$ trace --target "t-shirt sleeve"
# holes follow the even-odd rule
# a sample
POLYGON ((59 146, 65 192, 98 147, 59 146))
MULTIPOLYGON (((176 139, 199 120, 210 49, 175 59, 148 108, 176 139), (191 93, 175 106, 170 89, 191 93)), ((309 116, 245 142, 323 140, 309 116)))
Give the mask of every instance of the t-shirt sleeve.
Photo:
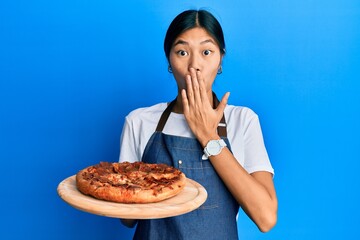
POLYGON ((139 156, 137 147, 135 147, 139 145, 136 143, 136 139, 135 136, 132 122, 130 121, 128 117, 126 117, 125 120, 122 131, 120 141, 120 151, 119 162, 124 162, 126 161, 131 162, 135 162, 140 160, 140 156, 139 156))
POLYGON ((247 171, 249 173, 260 171, 266 171, 274 174, 274 170, 270 162, 264 142, 261 128, 259 119, 257 115, 251 111, 252 115, 246 125, 244 131, 244 167, 247 171))

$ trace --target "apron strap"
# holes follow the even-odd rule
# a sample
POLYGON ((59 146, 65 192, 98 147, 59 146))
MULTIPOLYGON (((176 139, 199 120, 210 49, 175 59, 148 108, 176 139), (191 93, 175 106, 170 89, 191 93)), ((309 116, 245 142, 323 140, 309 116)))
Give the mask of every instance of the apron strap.
MULTIPOLYGON (((217 130, 218 133, 220 137, 227 137, 227 131, 226 124, 227 126, 224 114, 223 115, 218 125, 217 130)), ((216 109, 219 104, 220 103, 214 92, 213 93, 213 103, 214 109, 215 107, 216 109)))
POLYGON ((169 116, 170 115, 173 108, 176 102, 176 98, 171 102, 170 103, 162 114, 157 126, 156 131, 161 132, 162 132, 163 129, 169 116))
MULTIPOLYGON (((156 131, 161 132, 163 129, 169 116, 170 116, 172 110, 176 102, 176 97, 167 107, 162 114, 159 121, 157 126, 156 131)), ((217 128, 218 133, 220 137, 227 137, 226 121, 225 118, 224 113, 217 128)), ((215 109, 219 104, 220 103, 217 97, 213 91, 213 105, 215 109)))

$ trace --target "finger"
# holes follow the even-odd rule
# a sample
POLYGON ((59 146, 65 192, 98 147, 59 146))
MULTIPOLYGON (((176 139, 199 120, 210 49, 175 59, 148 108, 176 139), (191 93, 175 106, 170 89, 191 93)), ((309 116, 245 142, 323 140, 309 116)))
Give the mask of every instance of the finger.
POLYGON ((189 111, 189 103, 186 90, 184 89, 182 89, 181 92, 182 101, 183 105, 183 112, 185 116, 189 111))
POLYGON ((188 102, 188 104, 191 104, 191 106, 194 102, 194 94, 192 84, 192 79, 190 75, 186 75, 186 94, 188 102))
POLYGON ((205 81, 202 76, 201 71, 197 71, 196 74, 197 72, 197 77, 199 86, 200 96, 203 103, 207 103, 208 101, 210 104, 208 97, 206 89, 205 81))
POLYGON ((227 92, 222 98, 222 99, 219 104, 217 108, 216 107, 216 111, 220 114, 219 115, 223 116, 221 115, 223 114, 229 98, 230 94, 230 92, 227 92))
POLYGON ((199 70, 194 70, 196 69, 192 68, 191 67, 190 72, 192 80, 192 84, 194 96, 194 100, 198 103, 201 103, 200 92, 199 85, 199 81, 198 74, 199 70))

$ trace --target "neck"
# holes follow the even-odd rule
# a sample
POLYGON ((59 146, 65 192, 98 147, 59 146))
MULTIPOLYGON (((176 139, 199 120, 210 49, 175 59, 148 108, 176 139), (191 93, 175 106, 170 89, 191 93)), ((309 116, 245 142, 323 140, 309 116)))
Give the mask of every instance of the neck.
POLYGON ((183 114, 183 106, 182 99, 180 94, 179 93, 176 99, 176 102, 172 110, 172 112, 180 114, 183 114))

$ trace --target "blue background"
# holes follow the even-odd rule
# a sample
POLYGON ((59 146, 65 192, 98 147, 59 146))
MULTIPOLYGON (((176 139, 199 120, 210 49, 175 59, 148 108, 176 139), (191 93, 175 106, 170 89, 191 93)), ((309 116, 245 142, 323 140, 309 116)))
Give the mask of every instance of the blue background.
POLYGON ((228 103, 248 106, 258 113, 262 126, 266 145, 276 172, 275 180, 279 201, 278 225, 268 234, 261 234, 252 222, 241 212, 238 224, 241 239, 355 239, 359 237, 358 229, 360 209, 359 205, 360 131, 359 95, 360 85, 360 0, 298 1, 229 1, 148 1, 144 0, 122 1, 90 1, 80 0, 44 1, 1 0, 0 5, 0 108, 1 212, 0 239, 131 239, 133 231, 122 226, 117 219, 94 215, 74 209, 58 197, 56 187, 63 179, 74 174, 80 169, 101 161, 117 161, 119 152, 119 139, 124 118, 128 112, 136 108, 170 100, 176 95, 176 83, 167 71, 167 65, 162 46, 166 30, 173 17, 185 9, 204 7, 214 13, 224 28, 227 47, 227 54, 224 60, 223 73, 215 82, 214 89, 220 96, 227 91, 232 92, 228 103))

